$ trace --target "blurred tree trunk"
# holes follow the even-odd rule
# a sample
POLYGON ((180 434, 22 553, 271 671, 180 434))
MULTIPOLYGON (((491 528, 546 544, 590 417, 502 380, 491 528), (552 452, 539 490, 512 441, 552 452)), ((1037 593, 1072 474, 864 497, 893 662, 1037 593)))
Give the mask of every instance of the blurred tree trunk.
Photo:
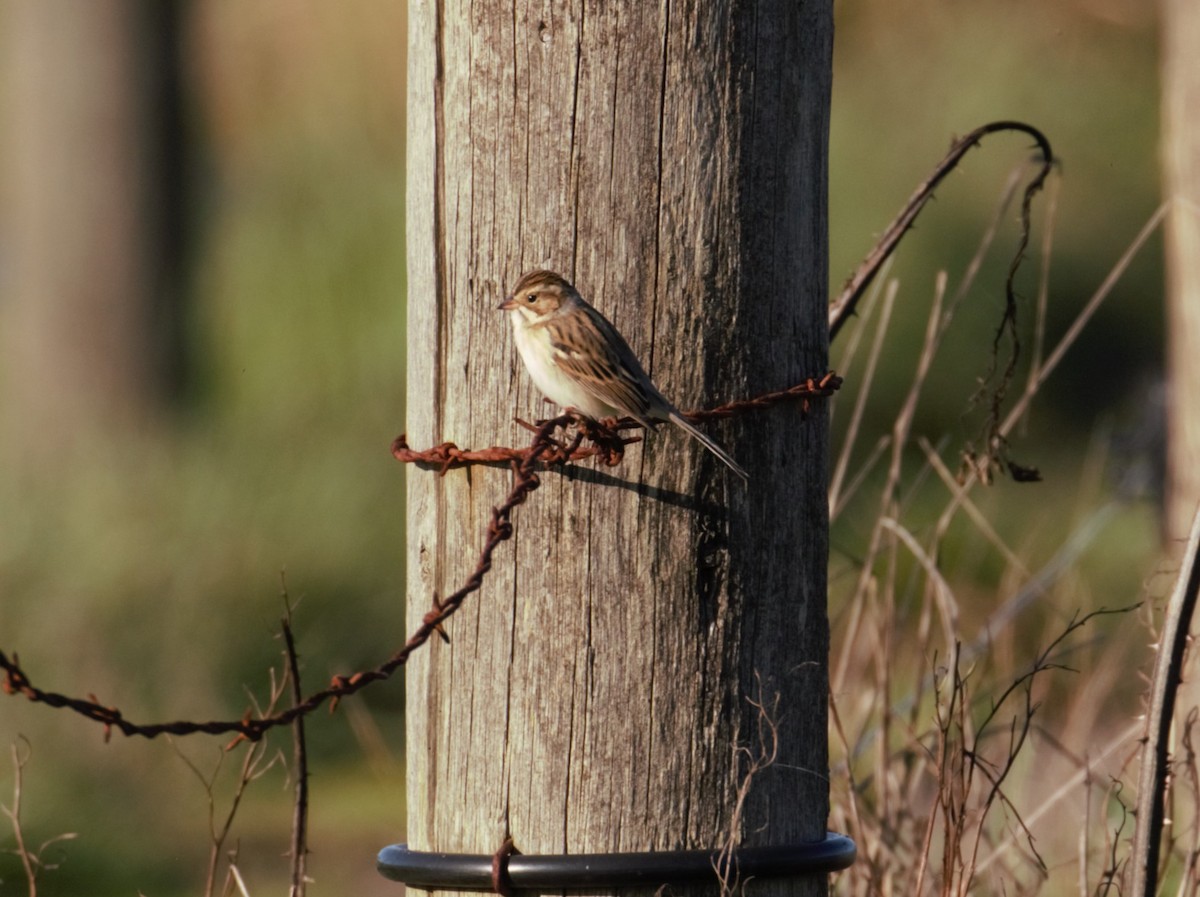
POLYGON ((163 153, 161 99, 176 85, 174 3, 137 0, 19 0, 2 10, 6 96, 3 132, 4 192, 0 224, 4 261, 0 397, 3 431, 31 453, 51 452, 101 428, 142 423, 168 392, 176 331, 163 327, 164 271, 178 256, 178 232, 156 203, 162 173, 177 177, 163 153))
MULTIPOLYGON (((427 0, 411 3, 408 147, 409 440, 416 447, 451 440, 463 446, 527 443, 512 417, 546 417, 545 407, 516 358, 508 320, 495 306, 525 269, 557 268, 619 327, 665 393, 685 409, 783 387, 826 369, 826 171, 832 31, 829 0, 647 4, 510 4, 427 0)), ((752 474, 747 487, 685 435, 667 426, 631 448, 620 467, 597 469, 591 462, 543 473, 542 486, 515 514, 516 537, 498 552, 496 567, 448 627, 452 641, 421 652, 407 668, 409 844, 416 849, 490 854, 509 833, 525 854, 717 847, 730 832, 747 845, 821 839, 827 818, 826 415, 818 406, 807 421, 787 407, 717 425, 712 432, 752 474), (738 746, 757 751, 758 700, 778 730, 779 756, 754 780, 743 816, 734 820, 736 794, 747 766, 738 746)), ((508 491, 512 475, 501 469, 473 467, 440 476, 409 470, 408 624, 416 626, 434 594, 452 592, 474 568, 490 507, 508 491)), ((825 893, 825 880, 780 885, 756 882, 766 893, 825 893)))
POLYGON ((1167 537, 1184 538, 1200 497, 1200 117, 1200 4, 1193 0, 1162 0, 1162 45, 1163 141, 1165 192, 1173 201, 1166 227, 1168 370, 1168 440, 1167 537))

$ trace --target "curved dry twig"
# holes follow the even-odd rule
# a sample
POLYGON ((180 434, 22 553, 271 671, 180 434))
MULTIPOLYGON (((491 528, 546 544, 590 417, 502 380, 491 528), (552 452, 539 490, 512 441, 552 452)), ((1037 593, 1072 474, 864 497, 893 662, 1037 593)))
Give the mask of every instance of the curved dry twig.
POLYGON ((1163 827, 1166 781, 1168 776, 1170 735, 1177 692, 1181 683, 1191 624, 1200 594, 1200 507, 1194 515, 1179 575, 1164 617, 1146 717, 1145 740, 1139 769, 1135 836, 1132 856, 1134 897, 1152 897, 1156 893, 1159 867, 1160 839, 1163 827))
POLYGON ((1041 190, 1054 164, 1051 146, 1044 134, 1035 127, 1019 121, 998 121, 981 126, 955 142, 947 154, 930 175, 914 192, 874 247, 847 281, 839 295, 829 307, 829 335, 832 342, 846 322, 855 312, 858 302, 926 204, 941 181, 952 171, 971 148, 978 146, 986 135, 1004 131, 1018 131, 1031 136, 1042 154, 1042 164, 1037 174, 1026 188, 1022 203, 1022 236, 1010 266, 1006 288, 1011 297, 1013 279, 1028 247, 1032 197, 1041 190))
POLYGON ((1021 354, 1021 344, 1017 326, 1017 301, 1015 281, 1030 241, 1033 198, 1043 187, 1055 163, 1050 143, 1040 130, 1023 122, 1005 120, 983 125, 955 142, 930 176, 920 185, 846 284, 829 308, 829 332, 831 342, 853 313, 860 299, 942 181, 958 164, 970 149, 979 145, 984 137, 997 132, 1016 131, 1032 137, 1041 156, 1038 170, 1026 186, 1021 201, 1019 239, 1006 274, 1004 310, 995 330, 988 368, 974 399, 987 401, 988 411, 980 431, 978 446, 968 445, 963 453, 964 468, 973 471, 986 482, 995 468, 1004 469, 1019 483, 1040 480, 1038 469, 1017 464, 1009 458, 1003 426, 1003 405, 1021 354), (1002 372, 997 379, 1002 343, 1007 339, 1009 348, 1002 372))

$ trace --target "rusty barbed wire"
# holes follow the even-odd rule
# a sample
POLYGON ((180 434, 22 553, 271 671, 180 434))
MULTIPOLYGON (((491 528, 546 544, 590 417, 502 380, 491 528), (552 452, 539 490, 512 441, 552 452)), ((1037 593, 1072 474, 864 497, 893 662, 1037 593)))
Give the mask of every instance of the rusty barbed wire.
MULTIPOLYGON (((328 702, 332 712, 339 700, 390 676, 436 633, 446 638, 442 625, 481 584, 491 568, 495 548, 512 536, 511 514, 540 484, 536 466, 598 456, 609 467, 620 463, 626 446, 642 438, 623 436, 621 430, 641 425, 630 419, 600 423, 570 412, 535 424, 520 423, 535 433, 527 449, 496 447, 480 450, 462 450, 449 441, 420 452, 410 448, 402 435, 393 444, 392 453, 399 460, 445 471, 466 464, 510 462, 513 472, 513 484, 504 502, 492 509, 484 545, 474 571, 457 591, 443 599, 433 596, 433 606, 401 648, 379 666, 347 676, 334 676, 330 685, 274 715, 253 718, 248 711, 240 720, 200 722, 186 720, 142 725, 126 719, 118 708, 100 703, 94 694, 84 699, 38 688, 20 665, 18 655, 0 651, 0 669, 5 674, 1 686, 7 695, 21 695, 33 702, 70 710, 103 725, 107 742, 114 729, 124 735, 153 739, 159 735, 236 734, 230 747, 245 739, 258 741, 272 728, 288 725, 328 702), (569 440, 556 435, 573 423, 575 429, 569 440)), ((831 395, 843 381, 832 371, 789 388, 703 410, 686 413, 694 421, 727 417, 789 401, 800 401, 802 414, 809 410, 811 399, 831 395)))
POLYGON ((844 379, 831 370, 818 378, 811 377, 800 383, 786 389, 767 393, 746 400, 736 400, 714 408, 686 412, 685 416, 694 422, 727 418, 743 412, 766 409, 785 402, 796 401, 800 403, 802 415, 810 412, 812 399, 830 397, 842 384, 844 379))
MULTIPOLYGON (((629 418, 601 423, 569 412, 533 425, 520 421, 535 434, 528 448, 493 447, 481 450, 462 450, 449 441, 420 452, 410 448, 402 435, 392 444, 392 453, 399 461, 437 468, 442 474, 453 467, 479 463, 511 463, 514 482, 504 502, 492 509, 484 545, 474 571, 457 591, 443 599, 433 596, 433 606, 399 650, 377 667, 347 676, 334 676, 330 685, 274 715, 253 718, 248 711, 240 720, 200 722, 181 720, 164 723, 140 724, 126 719, 120 709, 100 703, 94 694, 84 700, 35 686, 19 663, 19 657, 0 651, 1 686, 7 695, 22 695, 32 702, 70 710, 103 725, 106 742, 114 729, 125 735, 152 739, 160 735, 235 734, 229 748, 244 740, 258 741, 272 728, 289 725, 328 702, 332 712, 339 700, 390 676, 436 633, 447 638, 441 624, 457 611, 467 597, 481 587, 497 547, 512 536, 511 514, 540 484, 536 466, 597 457, 609 467, 620 463, 626 446, 641 440, 641 436, 623 436, 621 430, 642 426, 629 418), (572 424, 575 428, 569 440, 556 435, 572 424)), ((802 414, 808 412, 812 399, 831 395, 843 382, 833 371, 783 390, 685 414, 694 421, 729 417, 743 412, 767 408, 786 401, 800 401, 802 414)))
MULTIPOLYGON (((538 459, 546 465, 599 456, 606 465, 614 466, 622 460, 625 446, 641 441, 641 436, 625 437, 620 434, 621 428, 640 427, 637 422, 627 417, 607 425, 569 412, 553 420, 576 424, 576 433, 569 443, 547 436, 549 447, 538 459), (582 445, 585 438, 593 443, 589 446, 582 445)), ((452 468, 474 464, 521 463, 529 450, 498 446, 475 450, 461 449, 453 442, 445 442, 426 450, 414 450, 408 445, 406 435, 401 435, 393 441, 391 449, 393 456, 403 463, 412 463, 422 467, 437 469, 442 476, 452 468)), ((518 423, 537 434, 543 421, 533 425, 517 418, 518 423)))
MULTIPOLYGON (((0 687, 9 695, 22 695, 33 702, 70 710, 104 725, 106 742, 114 729, 126 736, 136 736, 152 739, 162 734, 184 736, 194 734, 236 734, 230 747, 245 739, 258 740, 270 729, 287 725, 329 702, 332 710, 341 698, 354 694, 370 684, 388 678, 435 633, 441 632, 441 624, 456 612, 466 598, 481 587, 484 577, 492 567, 492 555, 499 544, 512 537, 511 513, 541 484, 535 469, 544 455, 552 456, 565 445, 553 437, 557 431, 578 420, 575 415, 565 414, 540 423, 529 446, 512 466, 514 477, 513 485, 504 502, 493 508, 486 531, 487 537, 474 571, 457 591, 443 599, 434 596, 432 608, 398 651, 377 667, 348 676, 334 676, 330 685, 277 714, 256 718, 247 714, 237 721, 196 722, 184 720, 165 723, 139 724, 126 719, 118 708, 101 704, 94 694, 83 700, 34 686, 15 653, 11 658, 0 650, 0 669, 5 674, 0 687)), ((585 426, 568 445, 581 441, 586 434, 585 426)))
MULTIPOLYGON (((34 686, 15 653, 10 657, 0 650, 3 692, 53 707, 67 709, 103 725, 107 742, 114 729, 125 735, 153 739, 159 735, 236 734, 228 748, 243 740, 257 741, 272 728, 289 725, 328 702, 332 712, 339 700, 390 676, 436 633, 448 640, 441 624, 455 613, 468 596, 479 589, 492 565, 492 556, 500 543, 512 537, 511 513, 540 485, 536 466, 597 457, 609 467, 621 462, 626 446, 641 440, 641 436, 624 436, 621 431, 642 426, 631 418, 600 422, 569 412, 534 424, 518 421, 535 434, 527 448, 494 447, 480 450, 462 450, 450 441, 422 451, 413 450, 402 435, 393 442, 392 453, 400 461, 438 469, 443 476, 450 468, 472 464, 510 463, 514 482, 504 502, 492 509, 483 549, 474 570, 462 586, 444 600, 433 595, 433 606, 401 648, 378 667, 331 679, 330 685, 276 714, 252 718, 249 711, 239 720, 200 722, 184 720, 140 725, 125 718, 119 708, 101 704, 94 694, 84 700, 34 686), (556 435, 573 424, 575 429, 568 439, 556 435)), ((799 401, 802 415, 809 411, 812 399, 830 396, 842 384, 842 378, 831 371, 788 388, 714 407, 684 413, 693 421, 725 418, 791 401, 799 401)))
MULTIPOLYGON (((552 439, 553 449, 541 456, 542 463, 549 465, 599 456, 606 465, 615 467, 622 459, 625 446, 641 441, 641 437, 627 437, 620 435, 623 430, 641 428, 641 424, 630 418, 600 422, 578 415, 569 414, 561 416, 577 426, 575 436, 569 443, 552 439), (583 445, 585 439, 593 444, 583 445)), ((711 408, 686 411, 683 415, 693 422, 723 419, 747 412, 766 409, 785 402, 799 402, 802 414, 808 414, 813 399, 831 396, 842 385, 843 379, 832 370, 820 377, 811 377, 789 388, 763 394, 749 399, 737 400, 711 408)), ((476 464, 493 464, 522 459, 526 450, 509 447, 495 446, 484 449, 462 449, 452 442, 444 442, 425 450, 414 450, 408 444, 406 435, 401 435, 392 443, 392 454, 399 461, 438 471, 443 475, 451 469, 476 464)), ((518 420, 525 428, 536 429, 534 425, 518 420)))

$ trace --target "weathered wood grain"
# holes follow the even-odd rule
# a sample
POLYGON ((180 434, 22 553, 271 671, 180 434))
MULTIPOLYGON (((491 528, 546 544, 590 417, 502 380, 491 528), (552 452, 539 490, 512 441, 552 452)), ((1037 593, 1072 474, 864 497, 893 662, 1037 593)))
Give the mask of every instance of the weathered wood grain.
MULTIPOLYGON (((561 271, 621 329, 662 390, 684 409, 785 386, 826 369, 826 156, 832 27, 828 1, 500 4, 411 2, 408 159, 409 443, 524 444, 526 435, 511 418, 547 416, 515 354, 508 322, 494 307, 523 271, 544 265, 561 271)), ((509 832, 524 853, 714 847, 728 831, 740 774, 735 748, 754 734, 754 690, 779 697, 780 758, 756 783, 739 833, 751 844, 821 837, 826 820, 826 423, 820 408, 807 422, 787 408, 712 426, 711 431, 753 476, 747 487, 680 431, 662 428, 611 470, 588 463, 544 475, 542 488, 515 515, 517 531, 481 590, 449 624, 452 642, 422 653, 408 668, 409 843, 420 849, 491 853, 509 832)), ((409 623, 470 573, 490 508, 510 487, 507 471, 474 467, 437 476, 409 471, 409 623)))

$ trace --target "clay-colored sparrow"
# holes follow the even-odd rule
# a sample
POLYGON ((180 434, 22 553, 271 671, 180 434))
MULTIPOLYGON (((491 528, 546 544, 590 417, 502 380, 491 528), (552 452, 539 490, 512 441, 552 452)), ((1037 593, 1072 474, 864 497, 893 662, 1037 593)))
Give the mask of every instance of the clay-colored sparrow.
POLYGON ((547 397, 560 406, 571 408, 595 420, 628 416, 650 429, 653 421, 670 421, 688 432, 744 480, 749 476, 725 451, 694 426, 654 386, 622 336, 611 323, 583 299, 575 287, 555 272, 539 270, 525 274, 499 308, 510 313, 517 348, 535 384, 547 397))

